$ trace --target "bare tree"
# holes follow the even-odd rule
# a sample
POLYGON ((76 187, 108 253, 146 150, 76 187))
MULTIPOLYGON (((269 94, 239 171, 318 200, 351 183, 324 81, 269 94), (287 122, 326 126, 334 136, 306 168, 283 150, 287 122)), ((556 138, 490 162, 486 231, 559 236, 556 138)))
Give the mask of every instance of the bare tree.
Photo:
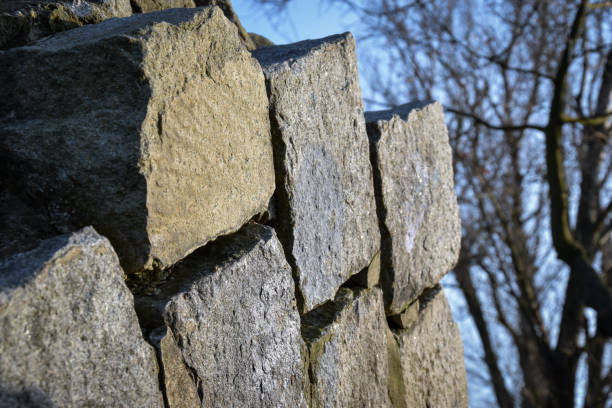
MULTIPOLYGON (((438 99, 445 105, 450 136, 455 156, 455 175, 463 222, 463 242, 460 260, 453 272, 479 336, 478 364, 485 365, 489 374, 482 379, 492 390, 499 407, 570 407, 578 404, 603 408, 612 398, 611 347, 612 327, 612 147, 611 143, 612 53, 612 1, 563 0, 327 0, 360 16, 361 25, 354 29, 371 64, 366 68, 369 102, 389 107, 414 99, 438 99), (580 362, 585 366, 583 394, 575 394, 580 362)), ((253 0, 258 3, 280 10, 292 0, 253 0)))

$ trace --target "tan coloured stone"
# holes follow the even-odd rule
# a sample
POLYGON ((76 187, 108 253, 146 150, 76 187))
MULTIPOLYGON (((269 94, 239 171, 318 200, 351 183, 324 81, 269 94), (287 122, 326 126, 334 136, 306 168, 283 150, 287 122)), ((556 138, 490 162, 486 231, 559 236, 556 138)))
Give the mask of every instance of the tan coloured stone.
POLYGON ((402 312, 399 314, 388 316, 391 320, 397 327, 406 329, 410 327, 414 323, 418 320, 419 304, 419 300, 416 300, 411 304, 402 312))
POLYGON ((0 163, 0 173, 5 188, 19 193, 19 198, 34 206, 45 205, 41 212, 48 215, 58 229, 70 230, 89 223, 111 240, 127 273, 146 268, 166 268, 215 237, 237 230, 253 216, 264 211, 274 190, 274 176, 266 91, 261 68, 241 43, 235 28, 217 7, 200 9, 174 9, 107 21, 57 34, 28 47, 15 48, 5 52, 0 60, 0 80, 6 91, 0 101, 0 148, 11 158, 0 163))

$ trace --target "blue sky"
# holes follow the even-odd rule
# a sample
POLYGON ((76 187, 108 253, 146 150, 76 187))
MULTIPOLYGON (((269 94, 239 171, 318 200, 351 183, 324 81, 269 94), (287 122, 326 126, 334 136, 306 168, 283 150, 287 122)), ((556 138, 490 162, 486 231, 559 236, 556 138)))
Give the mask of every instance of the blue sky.
POLYGON ((255 5, 252 0, 233 0, 232 4, 243 25, 247 31, 256 33, 265 36, 277 44, 284 44, 309 39, 319 38, 347 31, 354 18, 344 13, 336 6, 324 5, 315 0, 293 0, 288 7, 287 14, 279 18, 273 16, 271 21, 265 14, 261 6, 255 5))

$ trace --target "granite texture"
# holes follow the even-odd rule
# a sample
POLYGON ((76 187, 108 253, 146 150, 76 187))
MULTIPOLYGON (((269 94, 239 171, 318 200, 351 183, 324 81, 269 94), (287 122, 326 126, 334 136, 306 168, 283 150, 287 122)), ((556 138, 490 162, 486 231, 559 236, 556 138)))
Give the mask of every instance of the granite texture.
POLYGON ((309 379, 305 393, 311 407, 392 407, 388 391, 389 383, 389 358, 387 350, 388 332, 385 316, 382 292, 377 288, 366 290, 356 290, 342 287, 333 301, 311 311, 302 318, 302 334, 306 342, 309 379))
POLYGON ((123 274, 116 255, 107 239, 97 234, 93 228, 87 227, 77 232, 45 240, 35 249, 0 260, 0 407, 73 407, 96 406, 131 407, 164 407, 158 382, 158 371, 153 348, 144 341, 133 305, 133 296, 123 282, 123 274))
POLYGON ((276 226, 297 278, 300 307, 304 313, 333 298, 339 286, 351 276, 366 267, 379 249, 380 236, 376 216, 373 184, 357 69, 354 40, 350 32, 317 40, 312 40, 281 46, 258 49, 253 54, 261 64, 265 75, 269 99, 277 185, 276 199, 278 218, 276 226))
POLYGON ((405 393, 406 407, 451 407, 468 408, 466 375, 461 337, 452 315, 443 291, 430 293, 430 299, 421 299, 418 320, 409 329, 396 332, 395 336, 399 345, 401 364, 405 393))
POLYGON ((183 399, 183 390, 171 384, 177 365, 184 364, 190 374, 198 393, 200 407, 305 407, 303 368, 301 352, 300 321, 296 305, 293 280, 280 243, 271 228, 251 223, 233 235, 219 239, 196 252, 176 266, 168 282, 158 288, 158 295, 138 297, 136 304, 144 330, 155 334, 160 326, 166 326, 172 341, 165 349, 162 341, 161 352, 169 401, 183 399))
POLYGON ((411 104, 403 105, 392 111, 369 112, 365 115, 370 142, 376 193, 377 207, 381 228, 382 242, 381 257, 382 267, 381 284, 385 293, 386 308, 389 314, 398 314, 426 288, 434 286, 456 264, 460 247, 461 231, 459 212, 454 185, 451 150, 441 104, 433 102, 418 102, 411 104))

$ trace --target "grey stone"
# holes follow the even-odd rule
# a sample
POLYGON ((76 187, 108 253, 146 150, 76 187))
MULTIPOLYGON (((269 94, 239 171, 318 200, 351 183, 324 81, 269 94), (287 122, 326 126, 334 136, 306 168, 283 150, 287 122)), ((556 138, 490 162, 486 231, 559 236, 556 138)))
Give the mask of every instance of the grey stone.
POLYGON ((419 102, 400 106, 393 111, 366 112, 366 122, 371 144, 378 212, 381 223, 382 247, 381 253, 382 267, 381 281, 389 314, 398 314, 426 288, 434 286, 452 267, 457 262, 461 236, 459 211, 454 186, 451 152, 441 104, 429 102, 419 102))
POLYGON ((1 0, 0 5, 0 50, 25 45, 35 41, 40 38, 59 32, 88 24, 94 24, 113 17, 125 17, 132 14, 129 0, 82 0, 78 1, 28 0, 1 0))
POLYGON ((387 347, 387 337, 389 333, 385 317, 382 291, 378 288, 359 290, 341 288, 333 301, 315 309, 302 317, 302 334, 305 340, 308 353, 306 359, 310 376, 305 393, 311 407, 391 407, 391 402, 388 391, 389 383, 389 371, 387 347))
POLYGON ((0 56, 0 82, 5 93, 0 100, 0 150, 2 154, 0 177, 4 188, 15 193, 27 203, 40 206, 57 228, 69 231, 90 224, 110 239, 126 272, 168 267, 217 236, 237 230, 254 215, 264 212, 274 189, 274 172, 265 82, 260 67, 240 42, 234 26, 215 8, 174 9, 111 20, 61 33, 38 42, 32 46, 11 49, 0 56))
POLYGON ((422 301, 418 320, 409 330, 400 330, 396 336, 399 346, 405 393, 406 407, 468 407, 467 386, 462 343, 460 334, 454 321, 443 291, 439 290, 428 303, 422 301))
MULTIPOLYGON (((299 320, 290 268, 285 259, 282 248, 272 228, 250 223, 233 235, 220 238, 197 251, 175 266, 169 281, 159 287, 158 295, 137 297, 136 304, 144 330, 155 332, 156 327, 165 325, 180 353, 180 363, 187 367, 197 389, 202 407, 305 407, 303 392, 304 383, 299 320)), ((162 357, 167 385, 169 375, 166 366, 173 357, 162 347, 162 357)), ((173 397, 169 393, 168 400, 183 398, 180 388, 166 385, 167 392, 181 392, 173 397)))
POLYGON ((332 298, 339 286, 351 276, 366 267, 380 248, 380 236, 376 216, 372 174, 357 69, 354 40, 350 32, 317 40, 260 49, 252 53, 262 65, 268 88, 277 180, 277 207, 279 221, 276 226, 297 278, 300 307, 304 313, 332 298))
POLYGON ((61 236, 44 241, 34 250, 2 259, 0 265, 0 399, 0 406, 66 407, 70 406, 163 407, 159 386, 154 350, 143 339, 134 308, 132 295, 123 282, 123 274, 116 255, 107 239, 89 227, 73 234, 61 236))

